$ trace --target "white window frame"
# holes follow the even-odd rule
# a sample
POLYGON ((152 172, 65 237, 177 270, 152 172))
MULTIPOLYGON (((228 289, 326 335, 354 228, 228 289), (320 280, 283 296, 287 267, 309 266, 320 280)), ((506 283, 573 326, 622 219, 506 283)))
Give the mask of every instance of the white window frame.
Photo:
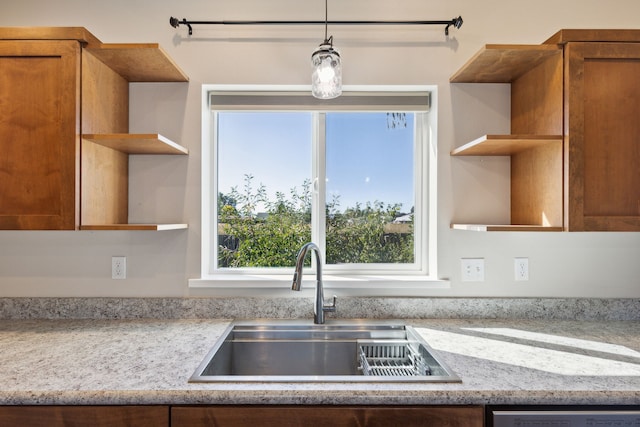
MULTIPOLYGON (((416 296, 433 294, 433 289, 449 288, 449 282, 437 277, 437 119, 437 86, 344 86, 344 92, 426 91, 430 93, 431 107, 429 113, 422 116, 427 120, 422 128, 428 133, 426 145, 420 143, 414 157, 416 170, 426 171, 427 176, 421 177, 422 189, 416 188, 415 200, 428 219, 415 230, 416 235, 428 235, 423 239, 414 239, 424 246, 419 250, 423 258, 417 261, 421 268, 408 271, 403 267, 391 272, 387 267, 359 265, 341 266, 324 266, 323 280, 325 288, 338 295, 379 296, 416 296), (425 169, 421 162, 426 162, 425 169)), ((213 209, 213 199, 218 193, 211 165, 215 164, 214 136, 215 124, 209 101, 211 92, 238 91, 310 92, 310 86, 234 85, 202 85, 202 190, 201 277, 189 280, 190 293, 197 295, 242 296, 298 296, 310 294, 315 278, 312 269, 305 270, 302 293, 291 291, 292 268, 264 269, 216 269, 212 268, 215 237, 211 231, 217 228, 217 217, 213 209)), ((324 183, 318 181, 313 203, 324 203, 324 183)), ((317 168, 323 166, 324 158, 320 157, 314 160, 314 177, 317 168)), ((316 216, 315 221, 325 221, 316 216)), ((320 138, 314 137, 314 144, 320 138)))

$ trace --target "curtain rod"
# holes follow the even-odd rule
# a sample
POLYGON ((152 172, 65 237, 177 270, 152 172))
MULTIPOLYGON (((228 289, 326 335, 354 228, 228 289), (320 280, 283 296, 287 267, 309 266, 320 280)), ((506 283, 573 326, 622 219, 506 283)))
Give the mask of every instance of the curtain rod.
POLYGON ((193 34, 192 25, 324 25, 328 24, 335 25, 445 25, 445 35, 449 35, 449 27, 452 26, 458 29, 462 26, 463 22, 461 16, 448 20, 427 20, 405 21, 377 21, 373 20, 361 21, 315 21, 311 20, 295 21, 291 21, 269 20, 265 21, 253 20, 242 20, 200 21, 193 21, 184 19, 180 20, 174 17, 170 17, 170 25, 176 29, 180 25, 187 25, 189 35, 193 34))

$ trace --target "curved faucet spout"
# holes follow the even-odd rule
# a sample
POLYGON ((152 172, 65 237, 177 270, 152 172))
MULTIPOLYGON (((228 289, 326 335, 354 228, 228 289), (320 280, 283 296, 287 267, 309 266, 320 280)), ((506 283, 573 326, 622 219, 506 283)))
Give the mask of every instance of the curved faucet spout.
POLYGON ((303 273, 304 260, 308 251, 311 250, 315 252, 316 262, 316 288, 314 308, 314 323, 319 324, 324 324, 324 312, 335 312, 336 308, 336 298, 334 295, 332 304, 328 305, 324 305, 324 298, 322 276, 322 264, 320 250, 316 244, 312 242, 309 242, 302 246, 297 255, 296 263, 292 285, 292 290, 300 292, 303 273))

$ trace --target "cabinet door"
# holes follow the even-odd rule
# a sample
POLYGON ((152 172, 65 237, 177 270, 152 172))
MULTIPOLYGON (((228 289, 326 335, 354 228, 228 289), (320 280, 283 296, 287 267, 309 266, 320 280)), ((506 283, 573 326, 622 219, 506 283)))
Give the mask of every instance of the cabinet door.
POLYGON ((228 426, 239 427, 284 427, 333 426, 331 427, 369 427, 398 426, 407 427, 420 426, 443 427, 483 427, 483 407, 449 407, 427 406, 423 407, 383 406, 284 406, 275 405, 271 406, 231 406, 171 407, 171 427, 200 427, 209 426, 224 427, 228 426))
POLYGON ((569 42, 565 50, 565 224, 569 231, 640 231, 640 43, 575 43, 569 42))
POLYGON ((163 406, 43 406, 0 406, 0 426, 39 427, 158 427, 169 426, 169 407, 163 406))
POLYGON ((78 224, 79 196, 78 167, 79 161, 80 85, 80 44, 76 41, 0 41, 0 229, 75 229, 78 224))

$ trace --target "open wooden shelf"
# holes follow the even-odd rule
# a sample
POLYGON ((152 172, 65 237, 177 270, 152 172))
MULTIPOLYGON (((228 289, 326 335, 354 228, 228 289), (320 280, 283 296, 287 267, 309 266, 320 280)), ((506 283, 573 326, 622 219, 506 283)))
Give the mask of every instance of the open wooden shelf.
POLYGON ((562 135, 485 135, 451 151, 451 156, 510 156, 532 148, 537 148, 550 143, 562 143, 562 135))
POLYGON ((551 56, 562 54, 562 49, 556 45, 509 45, 487 44, 450 78, 450 83, 510 83, 551 56))
MULTIPOLYGON (((87 133, 82 135, 83 143, 83 163, 88 164, 83 169, 83 210, 80 230, 144 230, 157 231, 178 230, 188 228, 187 224, 127 224, 128 210, 128 155, 188 155, 188 149, 159 134, 140 134, 116 133, 127 129, 128 125, 117 125, 115 120, 112 124, 98 128, 98 132, 115 130, 115 133, 87 133)), ((96 69, 94 79, 103 79, 105 65, 109 69, 109 73, 119 76, 118 79, 128 82, 188 82, 188 77, 171 59, 157 43, 148 44, 102 44, 98 47, 84 49, 103 66, 102 72, 96 64, 93 69, 87 68, 87 73, 96 69)), ((128 84, 121 98, 123 103, 128 103, 128 84)), ((103 92, 101 96, 110 96, 103 92)))
POLYGON ((562 135, 485 135, 452 151, 451 156, 511 156, 511 217, 521 223, 515 224, 451 224, 451 229, 490 232, 499 231, 519 231, 536 232, 563 231, 562 225, 543 225, 548 219, 553 224, 562 224, 562 135))
POLYGON ((177 223, 175 224, 116 224, 94 225, 83 225, 79 228, 82 230, 89 230, 98 231, 107 230, 112 231, 116 230, 133 231, 164 231, 186 229, 188 228, 188 224, 183 224, 177 223))
POLYGON ((82 139, 129 154, 167 154, 188 155, 188 149, 159 134, 85 134, 82 139))
POLYGON ((103 44, 98 48, 91 48, 85 49, 130 82, 185 82, 189 80, 186 74, 178 67, 158 44, 153 43, 145 44, 103 44))
POLYGON ((84 185, 92 190, 85 193, 85 208, 90 208, 94 214, 87 216, 88 225, 83 222, 80 226, 80 230, 135 230, 158 231, 178 230, 188 228, 187 224, 178 223, 174 224, 144 224, 126 223, 128 209, 126 200, 128 192, 128 155, 187 155, 189 150, 159 134, 125 134, 116 133, 112 134, 83 134, 84 147, 86 161, 92 160, 92 167, 87 168, 84 175, 84 185), (102 217, 102 212, 111 212, 113 204, 123 210, 117 214, 102 217), (118 223, 101 223, 115 219, 118 223))
POLYGON ((521 231, 534 232, 563 231, 562 161, 563 157, 562 112, 562 48, 557 45, 513 45, 489 44, 480 49, 467 63, 450 78, 450 83, 505 83, 511 85, 511 135, 484 135, 451 151, 451 156, 510 156, 510 224, 452 223, 451 228, 459 230, 482 231, 521 231))

